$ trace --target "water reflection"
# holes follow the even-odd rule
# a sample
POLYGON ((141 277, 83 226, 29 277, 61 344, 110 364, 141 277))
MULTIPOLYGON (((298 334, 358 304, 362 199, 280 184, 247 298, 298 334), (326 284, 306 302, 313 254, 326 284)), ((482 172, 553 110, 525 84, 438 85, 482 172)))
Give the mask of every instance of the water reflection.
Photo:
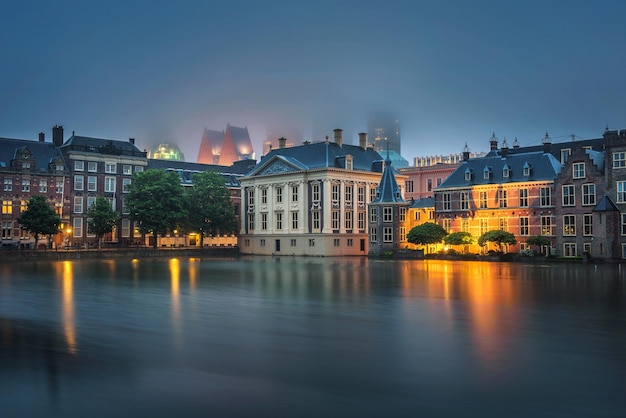
POLYGON ((73 265, 71 261, 63 261, 61 264, 62 273, 61 277, 62 287, 62 320, 64 332, 68 350, 72 354, 76 353, 77 348, 76 339, 76 330, 74 310, 74 283, 73 265))

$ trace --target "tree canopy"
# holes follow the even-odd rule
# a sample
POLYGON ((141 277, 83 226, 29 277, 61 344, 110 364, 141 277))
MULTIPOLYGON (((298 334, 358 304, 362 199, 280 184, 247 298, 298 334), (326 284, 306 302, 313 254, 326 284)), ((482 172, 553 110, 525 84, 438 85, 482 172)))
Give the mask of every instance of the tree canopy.
POLYGON ((544 236, 540 235, 535 235, 537 236, 532 236, 527 239, 526 241, 528 245, 534 245, 539 247, 540 248, 543 246, 547 246, 551 245, 551 243, 550 239, 544 236))
POLYGON ((443 238, 444 244, 455 246, 472 244, 474 241, 474 239, 470 233, 466 232, 453 232, 443 238))
POLYGON ((33 234, 35 238, 35 249, 37 249, 39 237, 41 235, 53 235, 59 232, 60 219, 52 207, 47 201, 45 196, 39 195, 32 197, 29 201, 26 209, 18 220, 22 228, 33 234))
POLYGON ((478 242, 479 245, 482 246, 489 242, 494 243, 497 247, 499 252, 502 250, 502 245, 507 244, 512 245, 517 243, 515 236, 511 233, 506 231, 500 230, 493 230, 485 233, 479 237, 478 242))
POLYGON ((407 235, 407 241, 414 244, 421 245, 435 244, 441 242, 447 233, 443 227, 435 223, 428 222, 423 224, 413 227, 407 235))
POLYGON ((126 200, 126 205, 130 210, 131 218, 139 223, 139 229, 142 234, 152 233, 156 236, 153 245, 156 249, 157 244, 156 235, 164 236, 168 231, 173 231, 186 215, 184 207, 184 194, 183 187, 180 182, 180 178, 175 172, 167 172, 160 170, 152 169, 134 174, 132 180, 126 200))
POLYGON ((97 197, 94 203, 89 208, 87 211, 88 221, 87 223, 88 227, 88 232, 97 236, 98 240, 98 248, 101 248, 101 242, 102 238, 105 234, 110 233, 120 217, 119 213, 113 209, 108 199, 104 197, 97 197))
POLYGON ((189 228, 200 233, 200 245, 203 246, 204 237, 208 235, 216 235, 220 233, 231 233, 236 231, 237 225, 237 221, 231 199, 230 191, 227 187, 224 179, 220 174, 213 172, 201 172, 193 175, 193 187, 187 189, 185 195, 185 199, 188 216, 185 225, 189 228))

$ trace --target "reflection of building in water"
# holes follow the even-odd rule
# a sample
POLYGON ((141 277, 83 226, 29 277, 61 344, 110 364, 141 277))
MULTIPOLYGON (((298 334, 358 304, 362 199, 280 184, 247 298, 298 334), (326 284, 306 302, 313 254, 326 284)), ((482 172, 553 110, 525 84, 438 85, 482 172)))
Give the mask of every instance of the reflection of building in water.
POLYGON ((73 268, 72 262, 68 261, 62 261, 62 308, 63 328, 69 353, 75 353, 77 348, 74 309, 73 268))

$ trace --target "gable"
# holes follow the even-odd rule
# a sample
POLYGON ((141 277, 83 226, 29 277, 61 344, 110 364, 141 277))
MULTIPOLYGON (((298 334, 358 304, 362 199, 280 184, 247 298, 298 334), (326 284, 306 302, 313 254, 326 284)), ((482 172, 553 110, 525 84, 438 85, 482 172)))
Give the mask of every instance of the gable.
POLYGON ((264 175, 284 173, 290 172, 301 171, 293 166, 281 160, 276 159, 256 174, 257 175, 264 175))

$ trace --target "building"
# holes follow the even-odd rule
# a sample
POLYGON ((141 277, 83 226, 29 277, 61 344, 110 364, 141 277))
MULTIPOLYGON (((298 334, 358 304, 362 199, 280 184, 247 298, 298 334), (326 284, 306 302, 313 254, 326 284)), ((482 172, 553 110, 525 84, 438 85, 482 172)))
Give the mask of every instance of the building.
MULTIPOLYGON (((54 143, 45 141, 45 134, 40 132, 38 141, 18 139, 0 138, 0 181, 3 187, 1 191, 2 200, 0 247, 5 248, 11 248, 34 249, 35 241, 33 236, 20 228, 18 220, 25 209, 31 197, 38 195, 45 196, 47 200, 61 219, 61 231, 66 231, 70 222, 70 201, 71 179, 63 156, 54 143)), ((65 237, 61 232, 54 237, 54 245, 61 246, 65 237)), ((48 243, 40 239, 39 247, 47 247, 48 243)))
POLYGON ((168 160, 181 161, 185 161, 184 155, 180 149, 176 144, 164 143, 153 146, 151 150, 148 154, 148 158, 155 159, 168 160))
POLYGON ((241 128, 227 124, 225 131, 204 130, 200 146, 197 162, 203 164, 214 164, 224 166, 231 166, 234 162, 249 159, 255 160, 255 155, 247 127, 241 128))
POLYGON ((203 134, 196 163, 205 164, 218 164, 222 145, 224 138, 224 131, 209 130, 205 128, 203 134))
POLYGON ((243 199, 241 210, 242 225, 239 236, 239 247, 242 254, 331 256, 368 255, 368 229, 367 204, 376 198, 376 189, 382 175, 383 163, 381 156, 372 148, 367 146, 365 133, 359 134, 359 145, 345 145, 342 141, 342 129, 335 129, 335 142, 317 142, 287 148, 282 139, 278 149, 270 151, 250 173, 240 179, 243 199))
POLYGON ((377 112, 370 115, 368 119, 368 137, 375 150, 384 155, 383 151, 390 150, 401 154, 401 142, 400 123, 398 118, 386 112, 377 112))

